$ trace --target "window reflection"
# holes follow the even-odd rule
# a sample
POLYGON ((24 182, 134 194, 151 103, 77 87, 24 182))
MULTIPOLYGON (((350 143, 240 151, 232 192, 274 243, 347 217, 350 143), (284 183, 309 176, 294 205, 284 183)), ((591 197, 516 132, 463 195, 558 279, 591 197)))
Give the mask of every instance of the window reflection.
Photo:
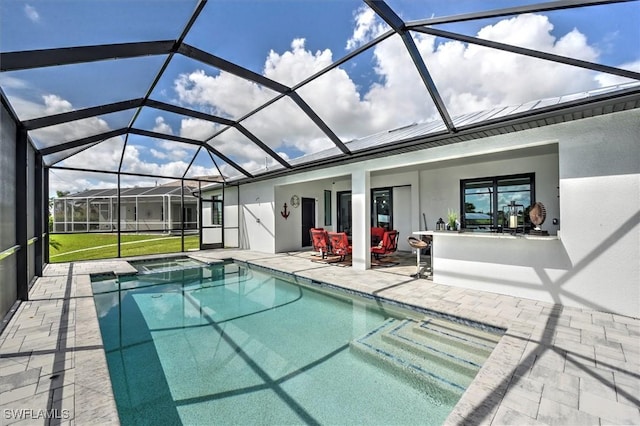
MULTIPOLYGON (((535 202, 535 174, 524 174, 522 175, 471 179, 461 181, 462 195, 463 227, 467 229, 486 231, 499 230, 505 225, 504 210, 507 205, 514 203, 522 206, 526 209, 535 202)), ((526 227, 530 227, 528 215, 526 211, 523 212, 526 227)))
POLYGON ((392 211, 391 188, 385 188, 383 189, 376 189, 372 191, 372 220, 371 222, 373 227, 378 227, 386 229, 384 230, 389 230, 393 229, 392 222, 392 211))
POLYGON ((337 232, 345 232, 349 235, 351 235, 352 221, 352 195, 350 191, 344 192, 338 192, 337 195, 338 212, 337 217, 338 222, 337 227, 337 232))

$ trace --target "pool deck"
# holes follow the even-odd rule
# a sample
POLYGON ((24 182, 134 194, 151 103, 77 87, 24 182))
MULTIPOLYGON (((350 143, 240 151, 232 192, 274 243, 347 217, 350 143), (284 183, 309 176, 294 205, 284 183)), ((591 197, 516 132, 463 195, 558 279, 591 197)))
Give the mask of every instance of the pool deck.
MULTIPOLYGON (((470 424, 497 425, 571 425, 640 424, 640 319, 584 309, 566 307, 498 294, 440 285, 429 280, 409 277, 415 270, 415 264, 396 268, 378 268, 365 271, 310 261, 309 252, 270 254, 239 250, 210 250, 187 253, 192 257, 206 261, 231 258, 288 273, 303 278, 331 284, 504 328, 506 333, 446 421, 448 425, 470 424)), ((133 272, 126 260, 105 260, 46 265, 44 274, 31 288, 28 301, 21 304, 0 336, 0 424, 101 424, 119 424, 112 392, 90 284, 90 273, 133 272)))

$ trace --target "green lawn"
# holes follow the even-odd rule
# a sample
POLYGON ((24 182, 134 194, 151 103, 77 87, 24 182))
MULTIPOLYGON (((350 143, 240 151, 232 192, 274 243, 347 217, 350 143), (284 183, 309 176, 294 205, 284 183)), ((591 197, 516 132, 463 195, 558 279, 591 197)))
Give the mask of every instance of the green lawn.
MULTIPOLYGON (((56 263, 83 260, 112 258, 117 257, 117 234, 90 234, 56 234, 50 236, 50 263, 56 263)), ((148 254, 173 253, 181 251, 181 236, 121 234, 121 256, 124 257, 148 254)), ((184 250, 199 248, 199 235, 194 235, 185 236, 184 250)))

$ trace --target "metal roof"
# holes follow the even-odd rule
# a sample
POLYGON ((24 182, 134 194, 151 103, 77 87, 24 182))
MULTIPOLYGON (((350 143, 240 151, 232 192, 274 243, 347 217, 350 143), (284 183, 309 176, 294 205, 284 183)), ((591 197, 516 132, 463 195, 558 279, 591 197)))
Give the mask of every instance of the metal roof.
MULTIPOLYGON (((162 7, 175 7, 171 22, 144 21, 139 34, 160 35, 164 37, 148 40, 143 36, 129 40, 119 40, 117 32, 107 34, 115 38, 102 44, 92 44, 93 37, 77 41, 77 45, 50 46, 46 39, 31 41, 33 49, 5 51, 5 44, 22 46, 15 33, 5 34, 0 55, 0 78, 2 101, 14 114, 48 167, 84 171, 98 171, 126 175, 196 180, 203 175, 226 182, 245 182, 340 163, 447 144, 628 109, 640 107, 640 72, 513 44, 508 40, 490 40, 457 31, 455 25, 471 22, 481 24, 489 20, 538 13, 566 13, 569 19, 583 8, 612 6, 637 0, 564 0, 534 4, 522 4, 495 10, 482 10, 414 20, 402 19, 400 7, 394 1, 364 0, 361 6, 371 9, 386 29, 370 40, 310 75, 289 83, 269 77, 254 66, 231 61, 233 46, 216 44, 203 50, 201 31, 212 28, 209 21, 221 8, 234 20, 233 12, 248 9, 250 1, 227 6, 213 0, 194 2, 164 2, 162 7), (440 40, 448 40, 581 70, 588 73, 612 76, 628 82, 605 88, 596 87, 576 93, 528 100, 511 106, 497 105, 483 111, 457 113, 444 94, 450 89, 441 85, 429 62, 415 42, 424 35, 440 40), (347 137, 349 133, 318 110, 312 91, 328 74, 345 71, 357 59, 366 60, 374 49, 391 41, 399 42, 423 89, 410 96, 422 97, 434 113, 390 130, 371 131, 369 136, 347 137), (24 99, 16 95, 18 89, 11 78, 52 70, 62 73, 70 67, 84 67, 88 72, 112 66, 117 77, 128 73, 115 67, 133 62, 147 64, 148 74, 140 76, 127 99, 109 99, 119 81, 113 81, 85 95, 89 99, 83 106, 62 111, 46 111, 37 117, 23 113, 24 99), (194 65, 202 77, 219 76, 244 82, 255 96, 252 108, 233 113, 186 104, 166 96, 158 89, 164 80, 176 78, 175 70, 194 65), (296 130, 286 128, 294 117, 311 129, 309 138, 318 141, 305 151, 282 153, 283 141, 271 141, 260 129, 265 117, 275 122, 285 134, 296 130), (160 158, 178 153, 183 157, 165 167, 141 169, 131 159, 138 140, 146 141, 141 146, 160 158), (175 134, 158 121, 160 112, 165 117, 177 117, 188 123, 199 123, 199 132, 175 134), (78 158, 99 158, 109 152, 115 159, 110 168, 103 162, 72 161, 78 158), (277 105, 286 107, 289 114, 271 113, 277 105), (196 171, 196 165, 207 164, 196 171), (151 128, 146 123, 155 120, 151 128)), ((126 194, 165 194, 161 188, 126 189, 126 194)), ((71 1, 55 3, 60 8, 81 7, 71 1)), ((338 7, 332 1, 322 7, 338 7)), ((90 191, 73 196, 92 196, 90 191)), ((267 7, 277 7, 274 1, 267 7)), ((518 75, 508 77, 517 81, 518 75)))

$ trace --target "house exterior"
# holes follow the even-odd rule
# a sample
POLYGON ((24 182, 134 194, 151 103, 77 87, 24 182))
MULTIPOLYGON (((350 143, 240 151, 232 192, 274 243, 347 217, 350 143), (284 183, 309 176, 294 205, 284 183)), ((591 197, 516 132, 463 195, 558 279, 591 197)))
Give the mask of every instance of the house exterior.
MULTIPOLYGON (((305 223, 331 230, 340 230, 341 216, 350 218, 353 249, 353 267, 362 270, 370 268, 369 229, 375 224, 376 194, 386 191, 392 203, 390 211, 392 227, 400 232, 400 250, 411 250, 405 240, 415 231, 434 230, 437 219, 445 218, 450 208, 464 213, 467 197, 463 192, 468 182, 527 176, 533 179, 533 198, 546 206, 546 219, 542 226, 549 236, 532 236, 521 233, 495 232, 434 233, 433 282, 509 295, 569 306, 582 307, 636 317, 640 314, 640 109, 600 114, 585 113, 582 118, 564 121, 552 116, 538 126, 530 123, 510 132, 488 129, 485 136, 423 149, 351 162, 224 187, 225 245, 271 253, 301 250, 307 246, 305 223), (346 193, 349 206, 341 202, 346 193), (291 200, 301 200, 299 208, 291 200)), ((220 188, 206 188, 202 195, 222 192, 220 188)))
POLYGON ((53 202, 53 233, 80 232, 116 232, 119 219, 121 232, 171 232, 182 228, 181 206, 184 202, 184 218, 186 230, 197 230, 199 226, 198 199, 192 194, 197 188, 173 186, 122 188, 120 192, 119 210, 120 215, 118 220, 118 192, 116 188, 102 189, 93 189, 55 198, 53 202))

